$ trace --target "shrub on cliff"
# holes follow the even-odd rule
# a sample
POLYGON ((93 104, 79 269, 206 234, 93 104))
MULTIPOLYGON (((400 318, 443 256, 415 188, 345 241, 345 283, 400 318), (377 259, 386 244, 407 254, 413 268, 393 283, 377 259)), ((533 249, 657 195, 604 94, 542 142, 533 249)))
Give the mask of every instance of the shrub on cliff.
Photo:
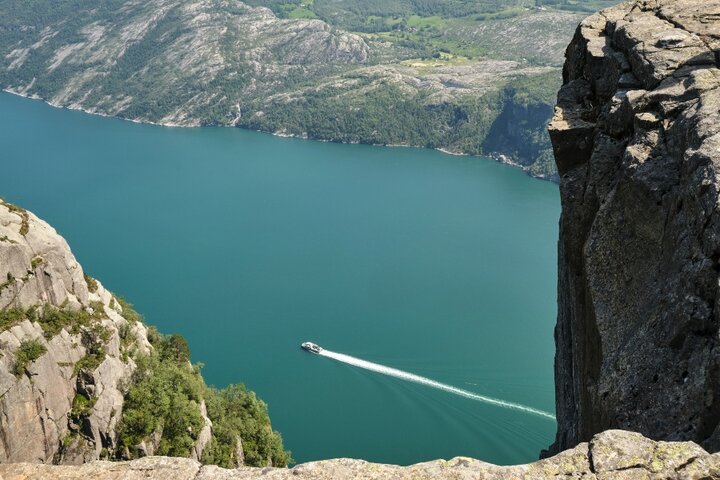
POLYGON ((290 454, 284 450, 280 435, 272 430, 266 405, 242 385, 232 385, 222 390, 205 386, 198 366, 191 365, 189 347, 181 335, 162 335, 151 329, 148 336, 154 348, 151 354, 137 357, 137 364, 125 402, 119 429, 119 456, 126 455, 135 458, 144 454, 138 447, 143 441, 150 442, 156 433, 159 439, 153 454, 189 457, 204 423, 200 408, 201 401, 206 401, 208 416, 213 423, 211 440, 203 453, 202 462, 228 467, 238 466, 238 439, 240 439, 244 453, 244 464, 254 466, 286 466, 290 461, 290 454))
POLYGON ((26 340, 21 343, 15 353, 15 365, 13 371, 16 376, 22 375, 25 371, 27 365, 36 360, 46 352, 46 347, 37 340, 26 340))
POLYGON ((204 386, 198 370, 192 367, 187 360, 179 360, 172 350, 170 337, 161 337, 152 345, 156 348, 151 355, 137 357, 137 368, 133 375, 131 385, 126 396, 119 432, 119 444, 121 448, 126 448, 132 458, 140 455, 137 446, 155 433, 162 434, 154 454, 187 457, 204 423, 199 407, 202 397, 204 386))
POLYGON ((242 385, 231 385, 223 389, 207 388, 206 395, 208 416, 213 421, 213 439, 203 454, 203 463, 215 464, 227 468, 233 468, 239 464, 237 444, 239 438, 241 439, 245 465, 258 466, 265 466, 269 463, 277 467, 287 466, 291 461, 290 453, 284 450, 280 434, 272 430, 266 404, 257 398, 254 392, 248 390, 242 385))

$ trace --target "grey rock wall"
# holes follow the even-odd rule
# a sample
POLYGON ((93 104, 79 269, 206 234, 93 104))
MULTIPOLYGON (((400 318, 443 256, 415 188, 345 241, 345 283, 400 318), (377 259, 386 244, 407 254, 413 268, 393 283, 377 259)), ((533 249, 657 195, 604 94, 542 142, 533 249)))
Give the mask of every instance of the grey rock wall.
MULTIPOLYGON (((0 320, 0 446, 0 462, 80 463, 98 459, 103 449, 112 449, 116 446, 118 422, 121 416, 125 392, 135 365, 131 351, 135 354, 150 352, 145 325, 139 322, 130 322, 122 316, 122 308, 100 282, 86 278, 65 240, 49 225, 30 212, 0 200, 0 320), (93 314, 93 324, 79 328, 64 328, 56 332, 47 332, 39 322, 26 319, 11 323, 6 317, 9 310, 35 307, 39 312, 47 308, 93 314), (18 372, 18 353, 22 344, 31 341, 38 342, 45 351, 18 372), (93 342, 100 342, 104 353, 99 364, 89 369, 78 369, 78 363, 89 354, 93 342), (78 413, 78 395, 88 400, 92 406, 78 413), (121 329, 126 338, 122 346, 121 329)), ((205 435, 196 450, 201 452, 207 440, 205 435)))
POLYGON ((653 439, 692 440, 713 451, 720 450, 720 308, 718 286, 720 267, 720 218, 718 208, 720 148, 720 0, 636 0, 605 10, 583 21, 567 51, 564 78, 550 132, 561 180, 562 212, 559 247, 559 311, 556 332, 556 392, 558 431, 553 453, 589 440, 596 433, 612 427, 637 431, 653 439))

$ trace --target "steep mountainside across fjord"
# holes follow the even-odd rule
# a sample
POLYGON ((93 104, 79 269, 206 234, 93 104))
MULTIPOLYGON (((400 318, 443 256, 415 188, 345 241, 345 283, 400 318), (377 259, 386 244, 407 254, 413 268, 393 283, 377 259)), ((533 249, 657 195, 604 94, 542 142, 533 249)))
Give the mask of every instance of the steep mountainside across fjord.
POLYGON ((711 451, 720 451, 720 300, 720 215, 718 210, 720 175, 720 0, 638 0, 603 11, 582 22, 568 50, 562 89, 550 130, 561 180, 562 217, 559 250, 559 314, 556 332, 556 392, 558 432, 553 452, 568 448, 609 427, 634 430, 655 439, 695 441, 711 451))
MULTIPOLYGON (((9 91, 46 100, 55 105, 139 121, 181 126, 232 125, 276 133, 334 141, 423 146, 470 154, 495 153, 510 157, 535 175, 553 176, 555 171, 545 125, 551 115, 554 93, 560 81, 561 54, 581 16, 567 9, 579 2, 518 0, 472 2, 465 0, 438 0, 434 2, 285 2, 258 0, 252 6, 237 0, 112 0, 98 3, 90 1, 4 0, 0 2, 0 86, 9 91)), ((592 5, 609 1, 593 0, 592 5)))
POLYGON ((129 459, 156 454, 180 456, 218 465, 285 465, 289 460, 278 434, 271 429, 265 405, 241 385, 219 390, 205 386, 198 369, 190 364, 187 343, 177 335, 165 336, 145 326, 129 304, 109 292, 96 280, 86 276, 62 237, 49 225, 22 208, 0 200, 0 462, 27 462, 77 464, 98 459, 129 459))

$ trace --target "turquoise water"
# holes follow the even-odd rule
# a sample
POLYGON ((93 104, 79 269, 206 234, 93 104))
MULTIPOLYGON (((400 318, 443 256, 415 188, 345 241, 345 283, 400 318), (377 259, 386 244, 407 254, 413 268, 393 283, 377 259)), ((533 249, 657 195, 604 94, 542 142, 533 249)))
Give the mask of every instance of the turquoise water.
POLYGON ((316 143, 233 129, 174 129, 136 124, 56 109, 39 102, 2 94, 0 98, 0 195, 37 213, 64 235, 87 272, 130 300, 161 332, 185 334, 209 384, 243 382, 269 404, 271 418, 297 462, 332 457, 351 457, 401 464, 464 455, 504 464, 531 461, 552 441, 556 424, 543 416, 483 402, 300 351, 299 342, 309 339, 331 350, 412 373, 468 391, 550 412, 554 411, 552 330, 555 317, 556 244, 559 197, 556 185, 529 178, 516 169, 483 159, 450 156, 428 150, 316 143))

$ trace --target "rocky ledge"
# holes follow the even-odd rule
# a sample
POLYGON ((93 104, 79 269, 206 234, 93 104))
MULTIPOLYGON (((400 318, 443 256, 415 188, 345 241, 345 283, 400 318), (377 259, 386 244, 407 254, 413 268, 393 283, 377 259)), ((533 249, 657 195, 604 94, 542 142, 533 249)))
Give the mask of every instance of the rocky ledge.
POLYGON ((161 480, 171 478, 175 480, 246 480, 259 478, 273 480, 296 478, 338 480, 421 479, 498 479, 582 478, 587 479, 670 479, 720 478, 720 454, 709 454, 693 442, 675 443, 651 441, 639 434, 623 431, 611 430, 597 435, 588 443, 583 443, 554 457, 526 465, 510 466, 498 466, 468 458, 458 457, 448 461, 438 460, 405 467, 371 463, 361 460, 337 459, 300 464, 290 469, 242 467, 230 470, 212 466, 204 466, 191 459, 160 457, 148 457, 128 462, 97 461, 78 466, 56 466, 24 463, 0 465, 0 478, 17 480, 24 479, 61 479, 68 480, 90 478, 98 480, 132 479, 161 480))
POLYGON ((550 131, 561 180, 562 215, 559 248, 559 313, 556 331, 556 390, 558 433, 552 453, 590 439, 593 434, 613 427, 636 431, 654 439, 694 441, 711 451, 720 451, 720 297, 718 290, 720 266, 720 215, 718 209, 720 175, 720 0, 636 0, 606 10, 583 21, 567 51, 564 78, 550 131))

